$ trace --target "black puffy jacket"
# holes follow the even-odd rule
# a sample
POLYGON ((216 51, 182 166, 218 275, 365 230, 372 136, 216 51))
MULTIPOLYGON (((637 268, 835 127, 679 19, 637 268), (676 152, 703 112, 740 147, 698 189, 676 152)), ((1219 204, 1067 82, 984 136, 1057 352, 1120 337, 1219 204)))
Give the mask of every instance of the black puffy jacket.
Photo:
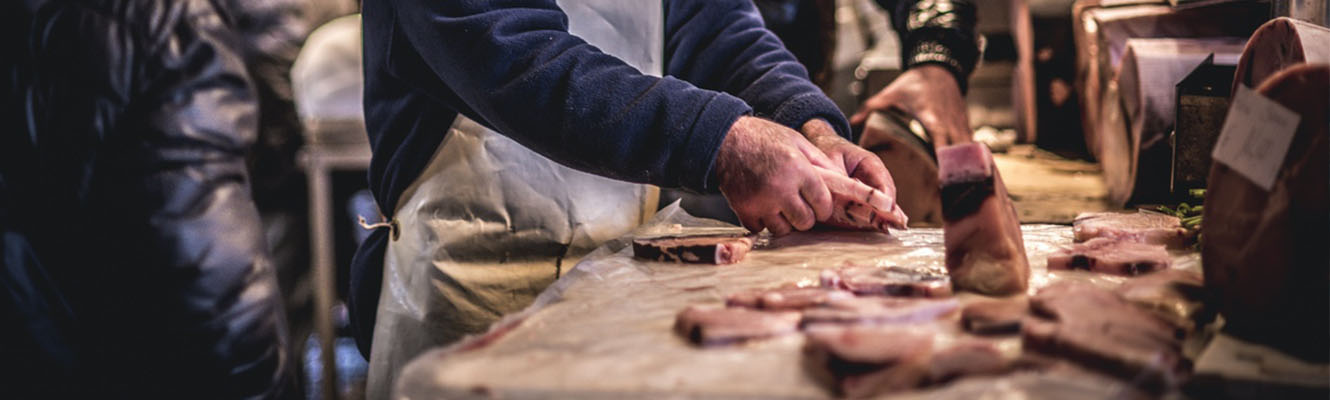
POLYGON ((226 21, 207 0, 15 0, 0 5, 0 85, 0 275, 0 398, 279 398, 291 381, 286 375, 285 326, 273 274, 267 260, 244 163, 245 151, 255 138, 256 102, 226 21))

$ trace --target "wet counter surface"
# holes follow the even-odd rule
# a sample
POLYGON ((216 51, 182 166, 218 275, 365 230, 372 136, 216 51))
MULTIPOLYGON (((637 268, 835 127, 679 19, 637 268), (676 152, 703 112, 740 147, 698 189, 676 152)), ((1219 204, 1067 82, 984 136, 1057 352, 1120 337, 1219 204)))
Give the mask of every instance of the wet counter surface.
MULTIPOLYGON (((720 266, 664 263, 634 259, 624 238, 610 243, 591 254, 541 295, 534 306, 495 325, 490 333, 452 347, 428 351, 410 363, 396 383, 397 398, 833 398, 830 386, 811 375, 803 354, 804 335, 793 335, 730 346, 702 348, 692 345, 672 330, 677 312, 693 304, 723 304, 726 295, 750 289, 772 287, 792 282, 815 287, 820 270, 850 265, 900 266, 944 271, 942 229, 913 229, 888 235, 866 232, 805 232, 771 240, 738 264, 720 266)), ((1099 376, 1069 376, 1019 371, 1005 376, 968 378, 940 387, 894 395, 908 397, 976 398, 981 395, 999 398, 1046 397, 1106 398, 1121 395, 1129 384, 1099 376)), ((1124 278, 1078 271, 1046 271, 1046 257, 1073 239, 1070 225, 1024 225, 1022 229, 1032 270, 1031 293, 1055 281, 1070 279, 1116 287, 1124 278)), ((715 229, 717 222, 693 218, 674 206, 666 208, 638 234, 681 224, 685 230, 715 229)), ((962 337, 956 315, 916 328, 933 332, 940 348, 962 337)), ((1194 252, 1173 252, 1173 268, 1199 269, 1199 256, 1194 252)), ((999 339, 998 348, 1013 355, 1021 350, 1019 334, 999 339)), ((962 304, 983 298, 975 295, 959 294, 962 304)))

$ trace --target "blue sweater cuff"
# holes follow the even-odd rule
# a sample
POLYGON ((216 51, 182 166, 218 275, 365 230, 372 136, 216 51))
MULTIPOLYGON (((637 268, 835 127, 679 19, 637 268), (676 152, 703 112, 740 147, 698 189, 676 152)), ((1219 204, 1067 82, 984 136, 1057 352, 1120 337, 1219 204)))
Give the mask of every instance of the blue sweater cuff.
POLYGON ((720 147, 730 128, 737 119, 752 112, 751 107, 743 101, 729 94, 717 92, 712 98, 703 105, 692 127, 689 139, 684 145, 682 163, 679 170, 683 172, 681 183, 684 188, 703 193, 714 193, 719 191, 719 182, 716 176, 715 161, 720 147))
POLYGON ((795 130, 800 131, 804 123, 815 118, 822 118, 843 138, 851 141, 851 130, 848 122, 837 106, 823 94, 815 92, 792 97, 777 107, 769 118, 774 121, 795 130))

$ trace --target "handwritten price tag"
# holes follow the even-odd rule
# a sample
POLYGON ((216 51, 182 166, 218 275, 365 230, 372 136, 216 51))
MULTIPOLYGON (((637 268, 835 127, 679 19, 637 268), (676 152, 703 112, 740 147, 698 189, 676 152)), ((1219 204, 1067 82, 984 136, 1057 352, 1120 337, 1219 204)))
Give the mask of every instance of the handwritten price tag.
POLYGON ((1228 113, 1212 155, 1213 159, 1225 164, 1267 191, 1271 190, 1280 170, 1300 120, 1300 115, 1253 91, 1244 85, 1240 85, 1228 113))

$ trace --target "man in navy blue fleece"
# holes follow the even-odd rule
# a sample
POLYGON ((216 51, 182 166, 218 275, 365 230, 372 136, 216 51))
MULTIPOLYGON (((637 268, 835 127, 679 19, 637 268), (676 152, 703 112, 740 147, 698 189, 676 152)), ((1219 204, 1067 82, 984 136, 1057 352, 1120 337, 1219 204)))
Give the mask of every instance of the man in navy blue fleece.
MULTIPOLYGON (((352 317, 361 351, 368 352, 383 275, 385 248, 397 241, 399 209, 415 192, 446 151, 436 151, 465 117, 547 158, 574 169, 618 180, 723 193, 745 227, 779 234, 807 229, 831 215, 830 193, 821 178, 828 170, 855 178, 894 199, 894 185, 879 158, 848 142, 849 126, 841 112, 808 79, 806 71, 764 26, 750 0, 710 0, 631 3, 646 9, 663 5, 663 77, 647 74, 569 32, 570 18, 560 6, 577 1, 529 0, 380 0, 364 2, 365 114, 373 152, 369 180, 377 202, 395 228, 376 230, 357 253, 352 272, 352 317)), ((635 22, 616 21, 621 15, 608 17, 607 25, 630 32, 635 22)), ((500 223, 515 224, 521 209, 502 216, 500 223)), ((485 217, 469 208, 461 213, 485 217)), ((464 289, 459 296, 476 295, 464 289)))

